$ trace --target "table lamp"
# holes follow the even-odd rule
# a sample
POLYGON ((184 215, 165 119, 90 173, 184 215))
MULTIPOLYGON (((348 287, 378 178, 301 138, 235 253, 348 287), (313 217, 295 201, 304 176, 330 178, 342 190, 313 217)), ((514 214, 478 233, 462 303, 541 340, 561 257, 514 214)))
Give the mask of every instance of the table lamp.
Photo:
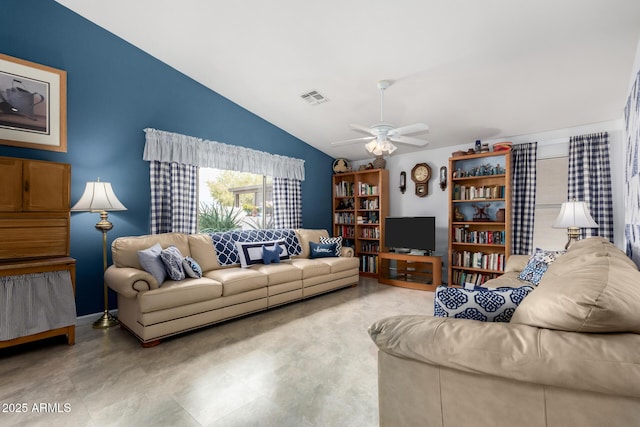
POLYGON ((571 244, 580 239, 581 228, 596 228, 598 225, 591 216, 586 202, 573 200, 562 203, 561 211, 552 226, 554 228, 567 228, 568 241, 564 249, 568 249, 571 244))

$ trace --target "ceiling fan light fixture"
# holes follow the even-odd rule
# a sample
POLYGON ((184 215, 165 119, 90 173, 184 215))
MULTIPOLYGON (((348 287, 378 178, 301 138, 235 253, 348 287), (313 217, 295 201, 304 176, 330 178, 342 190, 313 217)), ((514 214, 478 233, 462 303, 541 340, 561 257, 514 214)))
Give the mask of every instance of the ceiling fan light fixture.
POLYGON ((396 146, 387 139, 379 141, 374 140, 366 144, 365 147, 368 152, 376 156, 380 156, 386 154, 390 154, 394 152, 397 148, 396 146))

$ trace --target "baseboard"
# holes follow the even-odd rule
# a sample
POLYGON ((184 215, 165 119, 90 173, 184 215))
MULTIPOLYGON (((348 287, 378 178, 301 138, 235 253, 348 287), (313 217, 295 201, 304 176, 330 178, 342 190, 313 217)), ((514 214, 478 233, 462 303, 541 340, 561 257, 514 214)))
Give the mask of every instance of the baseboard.
MULTIPOLYGON (((100 313, 95 313, 87 315, 82 316, 78 316, 76 322, 76 326, 91 324, 101 317, 103 313, 99 312, 100 313)), ((108 311, 113 315, 117 317, 118 311, 117 309, 113 310, 108 311)))

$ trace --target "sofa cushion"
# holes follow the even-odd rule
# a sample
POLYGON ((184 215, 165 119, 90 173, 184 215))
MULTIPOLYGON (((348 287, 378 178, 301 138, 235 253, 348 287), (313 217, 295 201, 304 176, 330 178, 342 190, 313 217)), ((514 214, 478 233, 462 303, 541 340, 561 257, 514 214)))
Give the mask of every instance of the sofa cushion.
POLYGON ((211 235, 207 234, 193 234, 188 236, 188 241, 191 257, 198 262, 204 272, 220 268, 220 266, 218 262, 211 235))
POLYGON ((434 316, 441 317, 449 317, 494 322, 509 322, 516 308, 534 288, 530 286, 524 286, 516 288, 492 288, 476 287, 471 289, 437 286, 434 298, 434 316))
POLYGON ((198 278, 202 277, 202 269, 195 259, 191 257, 187 256, 182 261, 182 265, 186 276, 193 278, 198 278))
MULTIPOLYGON (((640 381, 636 380, 640 363, 640 334, 585 334, 541 329, 519 324, 476 322, 460 319, 413 315, 392 317, 380 320, 370 326, 369 334, 380 350, 399 357, 480 375, 487 375, 528 383, 583 390, 611 395, 640 397, 640 381)), ((523 302, 515 313, 541 289, 536 288, 523 302)), ((488 388, 485 394, 488 399, 494 398, 488 388)), ((546 426, 544 416, 539 425, 546 426)), ((510 425, 507 419, 503 425, 510 425)))
POLYGON ((259 272, 267 276, 268 281, 268 285, 273 285, 297 281, 302 279, 302 270, 293 266, 288 262, 282 262, 284 263, 270 264, 268 265, 264 264, 260 264, 252 266, 251 269, 259 272))
POLYGON ((640 273, 634 263, 619 249, 602 237, 592 237, 575 242, 564 255, 551 264, 535 291, 529 295, 517 309, 511 322, 544 328, 575 332, 640 332, 640 273))
POLYGON ((337 243, 325 244, 310 242, 310 252, 309 257, 312 259, 319 258, 336 257, 336 251, 337 243))
POLYGON ((359 270, 359 258, 355 257, 328 257, 319 259, 317 260, 330 266, 330 272, 335 273, 352 269, 359 270))
POLYGON ((293 229, 262 229, 260 230, 250 230, 219 232, 210 234, 215 250, 218 262, 222 266, 226 266, 239 264, 240 260, 236 242, 267 242, 280 240, 284 240, 287 253, 291 256, 300 254, 302 250, 297 235, 293 229))
POLYGON ((341 236, 333 237, 327 237, 321 236, 320 239, 320 243, 323 244, 330 244, 335 243, 336 247, 335 256, 341 256, 342 241, 342 237, 341 236))
POLYGON ((162 250, 160 256, 170 278, 177 281, 185 279, 186 275, 182 266, 183 254, 174 246, 170 246, 162 250))
POLYGON ((266 287, 268 283, 268 279, 267 275, 259 271, 249 268, 224 268, 203 273, 205 278, 206 276, 223 284, 223 296, 235 295, 252 290, 266 287))
POLYGON ((167 276, 167 272, 164 264, 161 258, 162 249, 160 244, 156 242, 156 244, 146 249, 140 250, 137 253, 142 270, 143 269, 154 277, 158 283, 158 287, 164 282, 167 276))
POLYGON ((519 274, 519 278, 537 286, 547 270, 549 265, 555 261, 560 256, 566 252, 565 250, 544 250, 536 247, 535 253, 531 256, 526 265, 519 274))
POLYGON ((139 293, 138 298, 138 304, 142 313, 147 313, 151 312, 218 298, 222 296, 222 284, 214 280, 207 278, 202 278, 198 279, 189 279, 178 281, 167 280, 161 288, 139 293))
MULTIPOLYGON (((322 261, 319 259, 298 258, 290 260, 293 266, 302 270, 302 278, 305 279, 314 277, 327 275, 331 273, 331 267, 329 264, 322 261)), ((348 259, 346 258, 340 258, 343 259, 348 259)))
POLYGON ((128 237, 120 237, 115 239, 112 243, 112 254, 113 264, 119 267, 129 267, 142 269, 138 256, 138 251, 146 249, 158 243, 163 248, 173 245, 177 247, 184 256, 191 255, 186 234, 180 233, 162 233, 162 234, 128 237))
POLYGON ((310 249, 309 242, 314 242, 319 243, 321 237, 329 238, 327 230, 313 229, 296 229, 295 231, 300 243, 301 249, 299 256, 301 258, 309 258, 310 249))

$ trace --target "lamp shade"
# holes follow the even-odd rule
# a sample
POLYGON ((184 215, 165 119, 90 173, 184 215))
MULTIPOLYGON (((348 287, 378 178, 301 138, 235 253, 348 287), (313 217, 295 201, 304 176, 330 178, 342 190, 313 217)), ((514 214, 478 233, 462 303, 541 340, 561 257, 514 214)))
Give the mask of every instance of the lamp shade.
POLYGON ((99 181, 87 182, 84 192, 79 200, 71 209, 71 211, 90 211, 94 212, 105 211, 122 211, 127 209, 118 199, 113 191, 111 184, 108 182, 103 182, 99 181))
POLYGON ((559 214, 552 226, 554 228, 567 228, 571 227, 586 228, 593 228, 598 227, 598 225, 591 216, 586 202, 580 201, 570 201, 563 203, 559 214))

